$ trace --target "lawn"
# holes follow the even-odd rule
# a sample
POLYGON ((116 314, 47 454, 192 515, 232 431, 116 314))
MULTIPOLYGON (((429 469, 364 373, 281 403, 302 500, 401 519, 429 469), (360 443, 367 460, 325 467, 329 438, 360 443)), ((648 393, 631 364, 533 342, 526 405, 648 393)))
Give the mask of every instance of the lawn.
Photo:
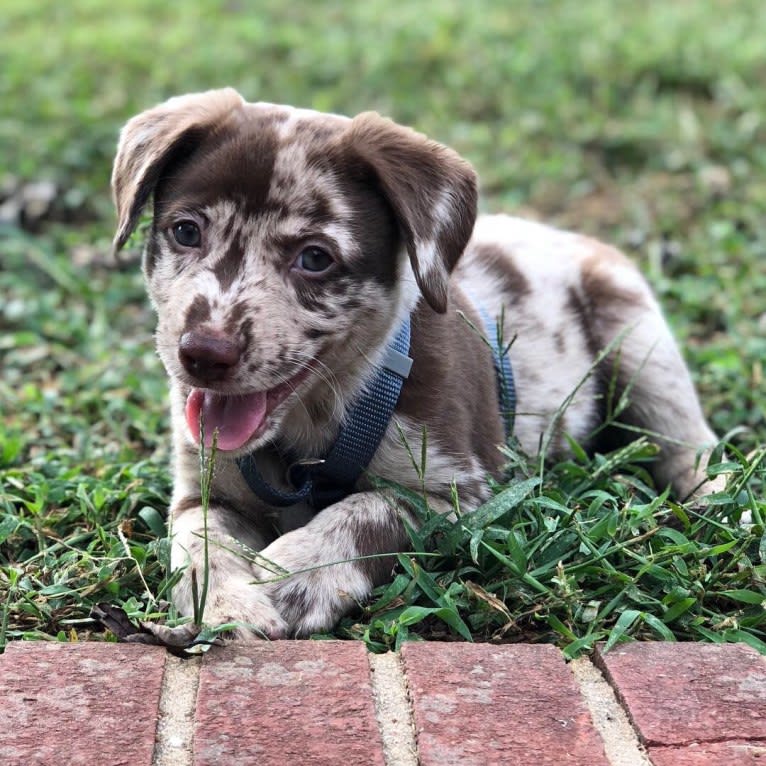
POLYGON ((600 235, 621 246, 643 266, 682 342, 711 423, 727 446, 728 490, 696 506, 678 504, 651 486, 644 466, 654 450, 646 441, 618 454, 588 457, 576 450, 573 460, 546 468, 508 448, 518 476, 472 518, 432 519, 426 508, 414 555, 402 556, 396 580, 337 628, 337 636, 360 638, 379 650, 416 636, 556 641, 572 656, 600 641, 634 637, 745 641, 766 652, 766 456, 766 385, 766 60, 761 2, 745 0, 618 3, 607 0, 344 2, 203 2, 174 4, 5 0, 0 21, 0 479, 0 647, 16 638, 78 639, 91 635, 90 607, 101 600, 121 605, 133 616, 156 614, 170 582, 164 520, 170 489, 165 382, 152 347, 153 321, 138 272, 139 240, 118 263, 109 254, 114 217, 107 184, 118 130, 133 113, 180 92, 233 84, 250 100, 276 101, 345 113, 376 109, 453 146, 475 165, 482 179, 483 208, 521 213, 600 235), (737 523, 743 510, 751 511, 755 525, 744 528, 737 523))

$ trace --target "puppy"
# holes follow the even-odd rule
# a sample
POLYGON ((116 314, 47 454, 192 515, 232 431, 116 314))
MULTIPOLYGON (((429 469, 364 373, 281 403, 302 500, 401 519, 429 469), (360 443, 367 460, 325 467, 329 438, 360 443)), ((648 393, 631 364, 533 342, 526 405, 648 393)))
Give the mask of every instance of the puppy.
POLYGON ((198 442, 218 443, 208 513, 209 575, 206 622, 239 624, 238 634, 278 637, 324 631, 392 574, 393 553, 407 550, 411 511, 371 477, 387 479, 426 495, 432 508, 449 513, 451 487, 456 484, 462 509, 472 509, 488 498, 487 476, 501 476, 507 425, 526 453, 566 454, 569 436, 593 450, 608 448, 642 428, 652 433, 662 452, 652 469, 658 487, 670 485, 679 498, 710 490, 704 474, 708 451, 717 439, 706 423, 686 367, 646 282, 621 253, 592 239, 507 216, 476 217, 477 183, 473 169, 452 150, 371 112, 349 118, 265 103, 247 103, 232 89, 176 97, 129 120, 121 134, 111 182, 119 218, 115 248, 125 246, 151 196, 154 214, 143 258, 146 285, 158 317, 157 348, 170 380, 174 456, 173 565, 185 570, 173 596, 180 613, 192 614, 191 573, 202 579, 203 519, 198 442), (628 403, 618 415, 625 428, 603 428, 623 394, 628 403), (425 437, 425 473, 418 465, 425 437))

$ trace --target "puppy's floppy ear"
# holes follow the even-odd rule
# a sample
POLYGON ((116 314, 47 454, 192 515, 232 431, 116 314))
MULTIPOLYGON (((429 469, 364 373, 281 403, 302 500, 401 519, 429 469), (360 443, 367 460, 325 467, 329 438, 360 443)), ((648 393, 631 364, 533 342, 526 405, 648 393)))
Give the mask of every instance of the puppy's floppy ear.
POLYGON ((430 306, 442 314, 446 310, 449 275, 470 238, 476 218, 477 198, 477 180, 472 167, 452 150, 427 138, 411 129, 398 125, 372 111, 355 117, 350 126, 350 141, 355 153, 372 168, 382 192, 388 201, 397 219, 419 288, 430 306))
POLYGON ((112 174, 112 189, 118 217, 118 226, 113 245, 115 252, 122 248, 137 225, 138 219, 152 192, 168 159, 178 150, 191 146, 235 109, 245 103, 241 96, 233 89, 227 88, 173 98, 132 118, 121 132, 112 174))

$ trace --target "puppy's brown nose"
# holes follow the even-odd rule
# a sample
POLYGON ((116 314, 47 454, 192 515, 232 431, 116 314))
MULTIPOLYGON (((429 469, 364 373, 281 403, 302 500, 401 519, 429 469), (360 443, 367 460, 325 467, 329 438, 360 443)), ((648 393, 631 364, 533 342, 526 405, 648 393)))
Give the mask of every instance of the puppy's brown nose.
POLYGON ((185 369, 196 378, 205 382, 222 381, 232 369, 238 364, 241 355, 238 345, 224 337, 213 333, 186 332, 182 335, 179 345, 179 358, 185 369))

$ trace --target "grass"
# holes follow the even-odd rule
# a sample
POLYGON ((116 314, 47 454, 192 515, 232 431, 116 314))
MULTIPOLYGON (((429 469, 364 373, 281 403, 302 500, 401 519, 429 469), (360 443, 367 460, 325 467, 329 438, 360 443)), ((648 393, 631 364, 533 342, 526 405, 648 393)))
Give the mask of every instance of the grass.
POLYGON ((0 222, 0 645, 17 638, 72 638, 90 635, 89 609, 100 600, 123 605, 131 615, 154 615, 171 584, 164 516, 170 492, 165 381, 150 340, 153 324, 134 257, 119 265, 108 258, 113 216, 107 185, 118 128, 132 113, 175 93, 232 84, 249 97, 349 113, 375 108, 454 146, 478 167, 485 209, 520 211, 608 238, 628 251, 645 269, 686 352, 712 426, 725 438, 731 479, 727 491, 698 506, 676 504, 652 486, 645 469, 653 447, 643 440, 627 451, 589 458, 575 447, 573 459, 544 469, 509 446, 508 458, 520 476, 473 516, 434 517, 418 496, 409 497, 424 519, 411 555, 403 555, 394 581, 337 628, 336 635, 363 639, 377 650, 417 636, 558 642, 572 656, 599 640, 618 641, 630 636, 748 642, 763 651, 766 638, 766 545, 763 536, 766 425, 764 388, 766 263, 766 69, 756 0, 628 4, 597 0, 526 0, 513 4, 424 0, 411 4, 260 1, 256 12, 236 2, 196 2, 178 9, 138 0, 120 9, 99 0, 25 3, 7 0, 0 22, 0 150, 8 189, 39 180, 53 180, 60 191, 47 219, 0 222), (753 513, 753 527, 737 525, 743 510, 753 513))

